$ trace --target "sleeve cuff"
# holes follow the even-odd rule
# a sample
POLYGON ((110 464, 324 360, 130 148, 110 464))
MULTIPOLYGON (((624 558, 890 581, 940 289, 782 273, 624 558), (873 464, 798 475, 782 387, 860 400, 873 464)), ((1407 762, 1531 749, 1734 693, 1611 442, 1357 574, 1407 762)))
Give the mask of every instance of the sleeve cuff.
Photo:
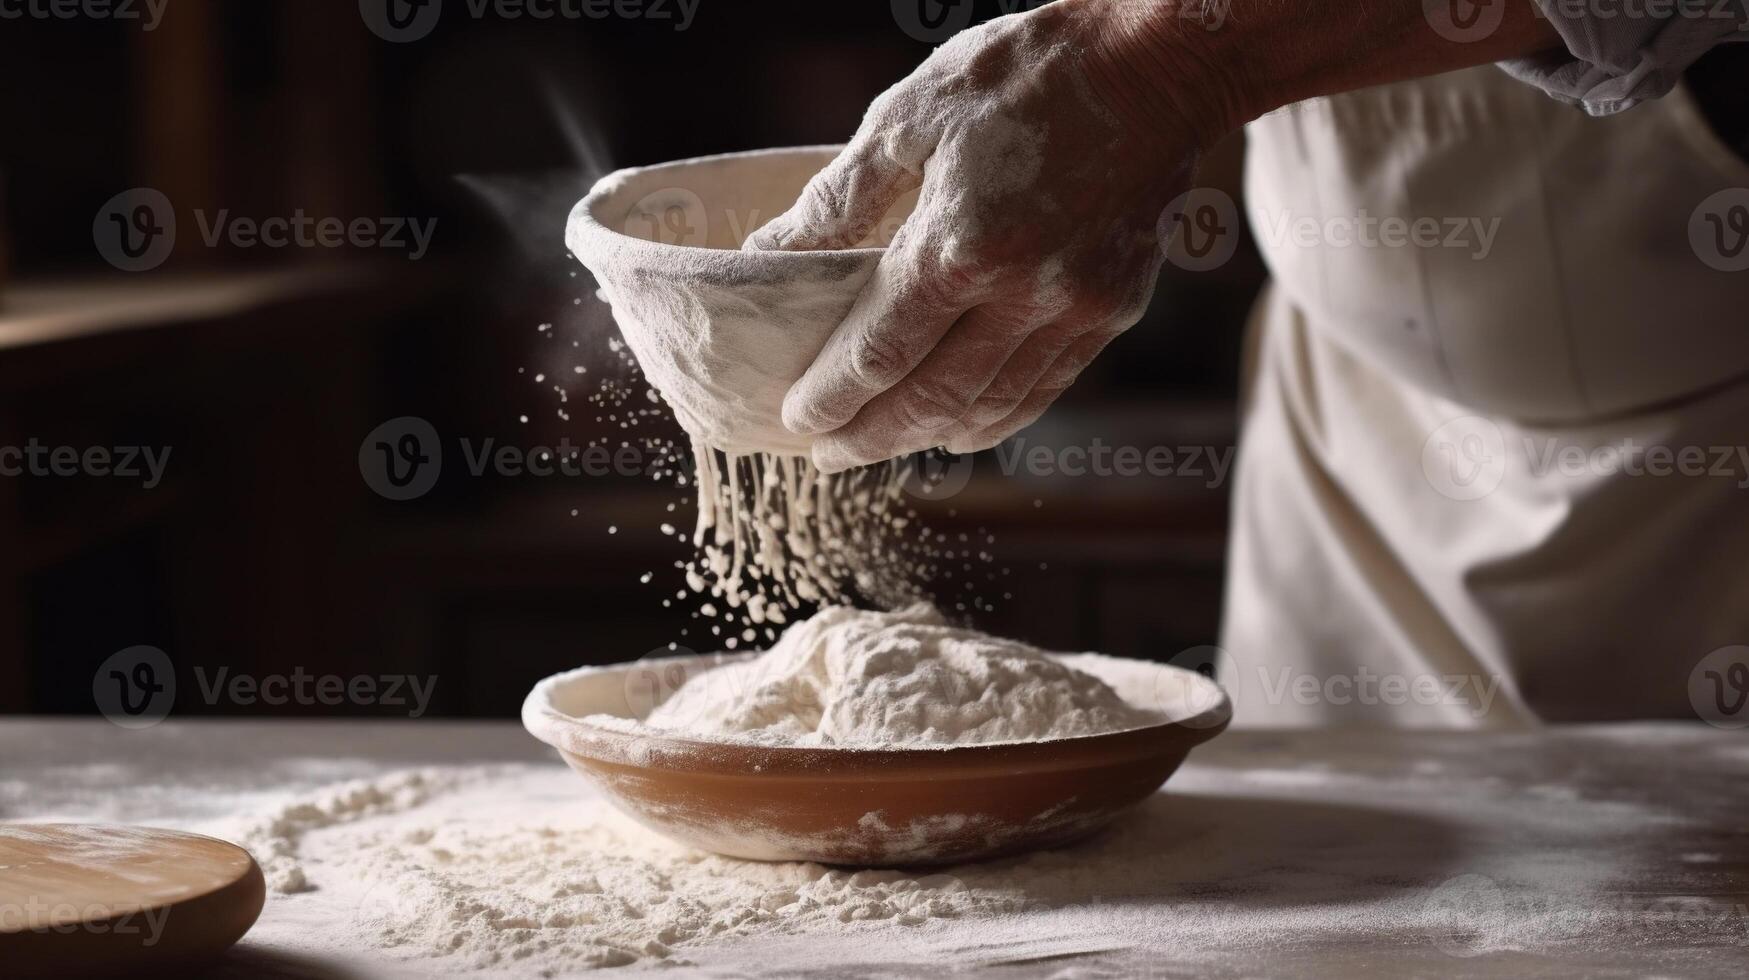
POLYGON ((1568 49, 1500 63, 1510 76, 1537 87, 1559 101, 1581 107, 1590 115, 1609 115, 1670 92, 1685 70, 1716 44, 1734 40, 1749 41, 1749 0, 1537 0, 1543 14, 1555 27, 1568 49))

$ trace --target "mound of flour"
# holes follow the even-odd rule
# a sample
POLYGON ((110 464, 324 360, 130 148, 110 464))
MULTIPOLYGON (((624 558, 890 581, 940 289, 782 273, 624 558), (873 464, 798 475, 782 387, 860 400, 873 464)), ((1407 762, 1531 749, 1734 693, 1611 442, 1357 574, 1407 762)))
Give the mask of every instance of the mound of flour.
POLYGON ((1156 715, 1129 705, 1104 682, 1027 645, 948 625, 939 612, 923 603, 892 612, 871 612, 838 605, 788 629, 774 647, 756 659, 717 668, 692 678, 645 720, 650 727, 702 736, 792 744, 879 746, 1040 740, 1123 730, 1158 722, 1156 715))
MULTIPOLYGON (((911 926, 981 908, 1003 913, 1023 904, 1009 896, 973 896, 953 876, 882 871, 843 871, 812 864, 748 862, 706 854, 667 840, 627 820, 597 797, 579 798, 575 774, 551 767, 485 766, 407 770, 310 791, 220 831, 248 846, 262 866, 275 902, 318 902, 359 945, 399 961, 455 972, 549 977, 640 962, 688 962, 675 947, 795 932, 827 932, 852 940, 859 925, 911 926)), ((322 936, 299 936, 319 949, 322 936)))

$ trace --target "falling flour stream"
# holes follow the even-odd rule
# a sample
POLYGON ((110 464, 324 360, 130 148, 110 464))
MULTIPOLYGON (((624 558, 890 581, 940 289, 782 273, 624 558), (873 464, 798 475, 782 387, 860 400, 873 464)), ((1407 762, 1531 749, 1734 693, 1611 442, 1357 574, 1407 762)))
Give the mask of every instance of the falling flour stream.
POLYGON ((698 510, 690 540, 698 556, 684 567, 688 591, 729 610, 740 642, 776 638, 773 628, 818 605, 847 604, 893 608, 919 599, 941 562, 963 550, 928 534, 904 498, 904 462, 824 475, 809 460, 812 438, 788 431, 781 422, 782 400, 839 326, 878 263, 884 243, 903 219, 903 206, 861 248, 816 252, 751 252, 740 250, 748 233, 788 208, 809 178, 835 155, 829 146, 720 156, 620 171, 602 178, 570 214, 566 243, 593 275, 637 368, 686 433, 698 510))

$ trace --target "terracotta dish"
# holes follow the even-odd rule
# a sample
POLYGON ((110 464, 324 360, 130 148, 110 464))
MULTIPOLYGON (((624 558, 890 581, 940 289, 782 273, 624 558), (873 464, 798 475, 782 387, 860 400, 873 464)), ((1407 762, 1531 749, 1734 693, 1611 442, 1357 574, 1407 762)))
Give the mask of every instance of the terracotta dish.
POLYGON ((1131 704, 1161 713, 1159 724, 1112 733, 1044 741, 895 749, 779 746, 701 740, 656 731, 634 724, 694 674, 752 654, 645 659, 634 663, 579 669, 546 678, 533 689, 523 705, 523 724, 535 737, 557 748, 569 765, 592 780, 620 810, 655 831, 702 849, 735 857, 864 866, 904 866, 962 862, 1062 844, 1092 833, 1157 790, 1194 747, 1220 733, 1231 719, 1231 703, 1217 684, 1195 672, 1154 663, 1084 655, 1061 657, 1065 662, 1102 678, 1131 704))

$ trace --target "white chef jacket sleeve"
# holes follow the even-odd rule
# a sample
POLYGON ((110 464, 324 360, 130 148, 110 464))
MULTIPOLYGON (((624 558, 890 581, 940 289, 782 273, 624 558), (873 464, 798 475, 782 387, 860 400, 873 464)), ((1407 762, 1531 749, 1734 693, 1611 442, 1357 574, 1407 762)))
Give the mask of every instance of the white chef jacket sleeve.
POLYGON ((1575 105, 1596 116, 1613 114, 1671 91, 1686 69, 1717 43, 1749 40, 1749 0, 1537 0, 1543 13, 1558 30, 1568 50, 1501 62, 1501 67, 1511 76, 1540 88, 1559 101, 1575 105))

